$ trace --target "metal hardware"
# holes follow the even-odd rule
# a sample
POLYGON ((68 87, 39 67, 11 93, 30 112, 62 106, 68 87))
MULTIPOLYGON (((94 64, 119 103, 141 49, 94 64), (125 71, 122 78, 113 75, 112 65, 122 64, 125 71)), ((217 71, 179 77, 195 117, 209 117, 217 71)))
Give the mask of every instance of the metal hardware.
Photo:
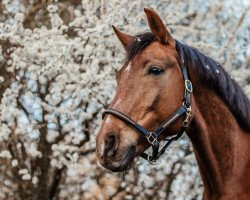
POLYGON ((149 135, 147 136, 146 137, 148 141, 151 145, 155 145, 154 144, 157 140, 157 138, 155 137, 153 132, 149 132, 149 135))
POLYGON ((157 160, 153 158, 153 156, 152 155, 148 155, 147 159, 150 164, 155 165, 157 160))
POLYGON ((190 117, 193 115, 191 115, 192 109, 190 105, 187 109, 186 113, 186 117, 184 121, 183 122, 183 127, 188 127, 189 121, 190 121, 190 117))
POLYGON ((193 91, 193 89, 192 84, 190 80, 185 80, 185 88, 188 92, 192 93, 193 91))

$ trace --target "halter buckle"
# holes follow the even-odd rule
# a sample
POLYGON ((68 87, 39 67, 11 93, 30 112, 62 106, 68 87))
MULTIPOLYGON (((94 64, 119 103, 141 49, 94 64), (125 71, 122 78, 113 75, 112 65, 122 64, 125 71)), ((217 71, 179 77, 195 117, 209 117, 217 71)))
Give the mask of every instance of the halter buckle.
POLYGON ((193 91, 193 89, 192 84, 190 80, 185 80, 185 88, 188 92, 192 93, 193 91))
POLYGON ((157 138, 155 137, 153 132, 149 132, 149 136, 148 134, 146 137, 148 141, 151 145, 155 145, 154 144, 157 140, 157 138))

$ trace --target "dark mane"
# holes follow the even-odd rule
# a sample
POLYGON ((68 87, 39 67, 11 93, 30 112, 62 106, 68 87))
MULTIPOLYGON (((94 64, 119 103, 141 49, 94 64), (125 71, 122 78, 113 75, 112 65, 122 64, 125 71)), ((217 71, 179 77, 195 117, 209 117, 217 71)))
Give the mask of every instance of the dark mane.
MULTIPOLYGON (((217 95, 221 97, 235 117, 241 127, 250 130, 250 102, 248 98, 244 93, 240 87, 230 76, 223 68, 219 63, 208 57, 203 54, 196 49, 176 40, 176 49, 181 58, 183 58, 185 63, 188 67, 188 68, 193 67, 199 77, 200 81, 204 83, 208 87, 214 91, 217 95)), ((132 60, 137 54, 141 52, 154 41, 156 40, 156 36, 149 32, 142 34, 134 36, 137 38, 133 43, 128 46, 127 51, 127 61, 132 60)))

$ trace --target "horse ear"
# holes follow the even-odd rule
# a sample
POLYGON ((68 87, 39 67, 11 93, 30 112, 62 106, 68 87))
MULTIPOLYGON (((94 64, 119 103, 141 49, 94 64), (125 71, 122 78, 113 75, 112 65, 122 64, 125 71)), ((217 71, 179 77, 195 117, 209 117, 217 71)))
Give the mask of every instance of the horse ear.
POLYGON ((167 44, 171 44, 175 46, 175 41, 169 32, 166 28, 164 24, 161 19, 156 12, 151 9, 147 8, 144 8, 145 13, 146 13, 149 26, 153 34, 155 34, 159 38, 161 42, 167 44))
POLYGON ((113 28, 115 33, 116 34, 118 38, 121 42, 125 49, 126 50, 128 45, 133 41, 136 39, 134 37, 121 32, 119 29, 112 25, 113 28))

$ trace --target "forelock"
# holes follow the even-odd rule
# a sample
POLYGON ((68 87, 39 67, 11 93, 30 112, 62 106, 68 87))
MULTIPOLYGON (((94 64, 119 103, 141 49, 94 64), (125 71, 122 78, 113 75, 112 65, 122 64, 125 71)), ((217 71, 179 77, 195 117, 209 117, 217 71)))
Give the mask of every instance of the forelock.
POLYGON ((156 40, 157 36, 150 32, 145 32, 147 33, 140 34, 135 36, 134 35, 135 39, 131 44, 130 43, 126 49, 127 55, 126 59, 128 62, 130 61, 137 55, 141 52, 148 46, 153 42, 156 40))

